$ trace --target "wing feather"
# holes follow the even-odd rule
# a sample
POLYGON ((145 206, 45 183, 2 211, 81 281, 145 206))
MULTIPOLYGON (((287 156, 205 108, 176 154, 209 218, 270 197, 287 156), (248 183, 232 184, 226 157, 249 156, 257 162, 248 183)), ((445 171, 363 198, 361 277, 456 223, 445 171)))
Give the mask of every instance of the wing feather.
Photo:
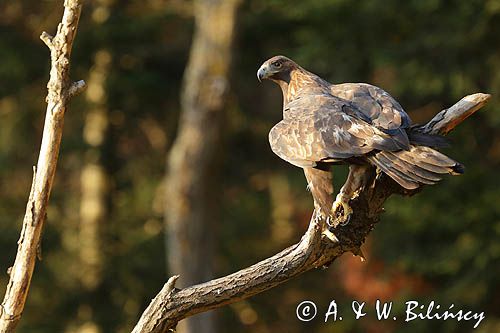
POLYGON ((371 120, 374 125, 383 130, 392 130, 402 128, 407 128, 411 126, 411 119, 398 102, 384 90, 378 87, 364 83, 345 83, 339 84, 331 85, 330 89, 333 95, 349 101, 371 120))
POLYGON ((283 159, 299 167, 314 167, 318 162, 326 160, 340 160, 364 155, 374 150, 394 151, 402 148, 391 136, 365 121, 356 117, 355 113, 359 111, 348 102, 330 95, 320 94, 303 96, 289 103, 286 108, 283 121, 274 126, 269 134, 269 140, 273 151, 283 159), (348 113, 344 112, 346 104, 352 112, 348 113))

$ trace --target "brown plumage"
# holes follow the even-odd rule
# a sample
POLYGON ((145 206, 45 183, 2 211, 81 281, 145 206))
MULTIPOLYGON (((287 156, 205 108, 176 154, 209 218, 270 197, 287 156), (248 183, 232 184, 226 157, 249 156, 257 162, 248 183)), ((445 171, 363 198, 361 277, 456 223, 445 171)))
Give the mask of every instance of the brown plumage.
MULTIPOLYGON (((304 69, 291 60, 283 56, 276 56, 265 62, 257 72, 258 80, 267 79, 272 80, 280 86, 283 94, 283 120, 273 127, 269 134, 270 147, 278 156, 294 165, 303 168, 317 208, 325 217, 332 216, 332 199, 324 199, 332 196, 333 188, 324 182, 331 182, 331 175, 327 167, 332 164, 342 163, 367 164, 377 167, 406 189, 414 189, 423 184, 433 184, 440 180, 443 174, 459 174, 463 172, 463 166, 431 147, 440 147, 446 142, 440 137, 412 132, 411 120, 398 102, 382 89, 365 83, 331 84, 318 76, 304 69)), ((347 203, 342 203, 345 216, 350 212, 347 203)), ((341 193, 346 198, 347 193, 341 193)))

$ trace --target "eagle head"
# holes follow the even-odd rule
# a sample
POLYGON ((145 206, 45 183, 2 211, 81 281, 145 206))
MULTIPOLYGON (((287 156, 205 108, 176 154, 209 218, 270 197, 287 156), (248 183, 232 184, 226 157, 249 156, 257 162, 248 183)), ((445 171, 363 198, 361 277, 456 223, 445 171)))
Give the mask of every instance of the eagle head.
POLYGON ((257 77, 260 82, 264 79, 269 79, 275 81, 281 81, 290 82, 290 74, 294 69, 298 68, 298 65, 290 59, 284 56, 278 55, 280 56, 275 56, 264 62, 257 72, 257 77))

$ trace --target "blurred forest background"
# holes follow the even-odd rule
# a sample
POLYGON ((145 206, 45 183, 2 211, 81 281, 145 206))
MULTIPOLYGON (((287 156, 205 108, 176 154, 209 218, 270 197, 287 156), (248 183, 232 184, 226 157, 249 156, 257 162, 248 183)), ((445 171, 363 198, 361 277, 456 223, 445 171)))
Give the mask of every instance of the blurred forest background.
MULTIPOLYGON (((471 332, 473 323, 450 321, 377 322, 373 314, 358 321, 348 315, 340 322, 325 324, 322 318, 303 324, 294 317, 297 304, 306 299, 314 300, 323 314, 332 298, 345 310, 353 299, 372 303, 377 299, 396 302, 396 310, 402 313, 404 300, 431 301, 487 313, 477 332, 500 332, 500 176, 500 0, 421 0, 417 1, 277 0, 228 1, 200 0, 198 5, 183 0, 94 0, 85 2, 72 57, 72 79, 86 79, 87 91, 73 99, 67 113, 61 153, 43 240, 43 261, 37 264, 19 332, 129 332, 146 306, 170 275, 181 273, 180 287, 230 273, 267 257, 297 241, 306 228, 313 206, 302 171, 277 158, 268 147, 267 132, 281 117, 281 93, 275 85, 257 82, 256 71, 264 60, 281 53, 332 82, 368 82, 384 88, 398 100, 418 124, 470 93, 481 92, 493 94, 491 102, 449 136, 455 144, 445 152, 467 166, 464 177, 451 177, 412 198, 392 197, 386 204, 386 212, 364 246, 368 262, 346 255, 326 270, 312 271, 275 289, 204 316, 206 331, 183 327, 184 332, 270 332, 471 332), (209 97, 198 93, 210 85, 209 97)), ((12 265, 41 137, 50 54, 38 37, 43 30, 53 34, 62 14, 62 1, 0 1, 0 273, 0 284, 5 291, 8 267, 12 265)), ((347 169, 334 167, 336 190, 342 185, 347 169)))

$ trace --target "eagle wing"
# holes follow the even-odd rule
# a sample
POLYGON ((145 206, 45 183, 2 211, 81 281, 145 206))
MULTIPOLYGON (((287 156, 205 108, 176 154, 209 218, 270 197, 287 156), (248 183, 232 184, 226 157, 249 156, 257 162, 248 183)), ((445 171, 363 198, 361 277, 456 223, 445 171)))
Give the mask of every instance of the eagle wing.
POLYGON ((411 125, 411 119, 398 102, 384 90, 378 87, 369 84, 361 83, 345 83, 330 86, 331 93, 335 96, 348 100, 365 115, 369 118, 372 124, 383 131, 392 135, 394 139, 400 143, 405 149, 409 149, 409 140, 406 131, 411 125))
POLYGON ((345 83, 339 84, 331 85, 330 89, 332 94, 349 101, 371 119, 373 124, 381 129, 390 130, 401 128, 407 128, 411 126, 411 119, 398 102, 384 90, 378 87, 364 83, 345 83))
POLYGON ((367 154, 374 150, 393 151, 400 150, 402 146, 392 136, 369 123, 369 119, 358 109, 347 101, 327 94, 298 96, 295 100, 287 104, 284 113, 284 119, 272 128, 269 134, 269 140, 273 152, 283 159, 299 167, 314 167, 318 162, 329 161, 337 161, 367 154))

